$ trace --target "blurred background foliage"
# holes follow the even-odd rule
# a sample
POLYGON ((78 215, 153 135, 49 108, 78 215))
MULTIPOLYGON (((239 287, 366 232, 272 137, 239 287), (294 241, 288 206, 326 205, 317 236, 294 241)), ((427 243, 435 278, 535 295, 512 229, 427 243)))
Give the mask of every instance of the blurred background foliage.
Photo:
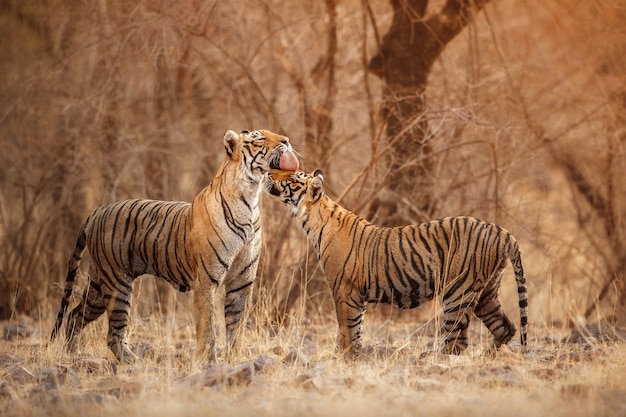
MULTIPOLYGON (((623 279, 626 269, 625 227, 626 163, 626 4, 619 0, 444 0, 335 0, 294 2, 281 0, 168 0, 67 2, 56 0, 3 0, 0 7, 0 318, 23 314, 49 319, 56 312, 67 261, 81 222, 97 205, 132 197, 188 201, 210 181, 224 155, 222 140, 224 131, 264 128, 289 136, 300 153, 303 170, 324 169, 328 193, 350 209, 379 224, 405 224, 448 215, 475 215, 508 228, 521 243, 529 281, 531 322, 547 326, 579 320, 623 320, 626 304, 623 279)), ((332 311, 329 291, 302 233, 279 203, 264 196, 264 250, 258 278, 257 299, 273 319, 332 311)), ((138 315, 187 308, 188 296, 171 291, 164 282, 141 278, 136 305, 138 315)), ((503 289, 507 309, 517 318, 514 285, 509 270, 503 289)))

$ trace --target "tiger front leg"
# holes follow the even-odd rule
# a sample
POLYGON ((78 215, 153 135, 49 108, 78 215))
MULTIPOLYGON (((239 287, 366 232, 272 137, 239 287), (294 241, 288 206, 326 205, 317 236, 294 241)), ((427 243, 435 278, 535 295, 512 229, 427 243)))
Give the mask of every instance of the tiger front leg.
POLYGON ((362 349, 361 339, 364 316, 366 310, 366 306, 365 302, 347 297, 346 300, 338 300, 336 303, 336 312, 339 329, 338 344, 341 351, 347 358, 354 358, 358 357, 362 349))
POLYGON ((194 307, 196 330, 196 347, 195 362, 201 365, 215 362, 217 357, 216 352, 216 338, 215 305, 215 299, 218 283, 206 275, 196 279, 194 290, 194 307))
POLYGON ((242 333, 245 328, 252 296, 254 274, 246 274, 239 279, 228 283, 227 282, 224 307, 226 330, 226 345, 227 349, 226 358, 231 363, 240 354, 241 348, 242 333))

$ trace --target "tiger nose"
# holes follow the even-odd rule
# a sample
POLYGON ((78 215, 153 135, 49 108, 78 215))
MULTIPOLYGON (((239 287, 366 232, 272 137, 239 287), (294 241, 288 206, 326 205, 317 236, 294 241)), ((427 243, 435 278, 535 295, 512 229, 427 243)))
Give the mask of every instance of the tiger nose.
POLYGON ((281 143, 286 145, 289 144, 289 138, 287 137, 283 137, 281 141, 281 143))

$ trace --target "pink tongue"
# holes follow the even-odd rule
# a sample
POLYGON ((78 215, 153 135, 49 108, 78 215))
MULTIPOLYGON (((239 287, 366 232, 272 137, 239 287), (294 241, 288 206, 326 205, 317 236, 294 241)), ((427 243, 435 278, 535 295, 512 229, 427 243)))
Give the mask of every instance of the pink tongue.
POLYGON ((280 158, 279 165, 280 169, 284 170, 295 171, 299 170, 299 162, 295 154, 291 151, 287 151, 282 154, 280 158))

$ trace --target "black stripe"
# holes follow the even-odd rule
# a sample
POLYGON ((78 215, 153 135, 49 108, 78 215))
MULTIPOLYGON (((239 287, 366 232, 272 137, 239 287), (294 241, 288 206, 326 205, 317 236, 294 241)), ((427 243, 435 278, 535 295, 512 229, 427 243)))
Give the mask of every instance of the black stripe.
POLYGON ((227 294, 232 294, 236 292, 238 292, 253 285, 253 281, 249 281, 251 282, 246 283, 240 287, 234 288, 228 291, 227 294))
POLYGON ((213 244, 210 239, 207 239, 207 241, 212 249, 218 261, 223 268, 227 270, 229 269, 229 264, 224 260, 223 260, 218 252, 218 251, 213 244))
POLYGON ((214 277, 211 274, 209 270, 209 269, 205 263, 204 257, 200 257, 200 262, 204 270, 206 275, 214 284, 219 285, 219 281, 214 277))

